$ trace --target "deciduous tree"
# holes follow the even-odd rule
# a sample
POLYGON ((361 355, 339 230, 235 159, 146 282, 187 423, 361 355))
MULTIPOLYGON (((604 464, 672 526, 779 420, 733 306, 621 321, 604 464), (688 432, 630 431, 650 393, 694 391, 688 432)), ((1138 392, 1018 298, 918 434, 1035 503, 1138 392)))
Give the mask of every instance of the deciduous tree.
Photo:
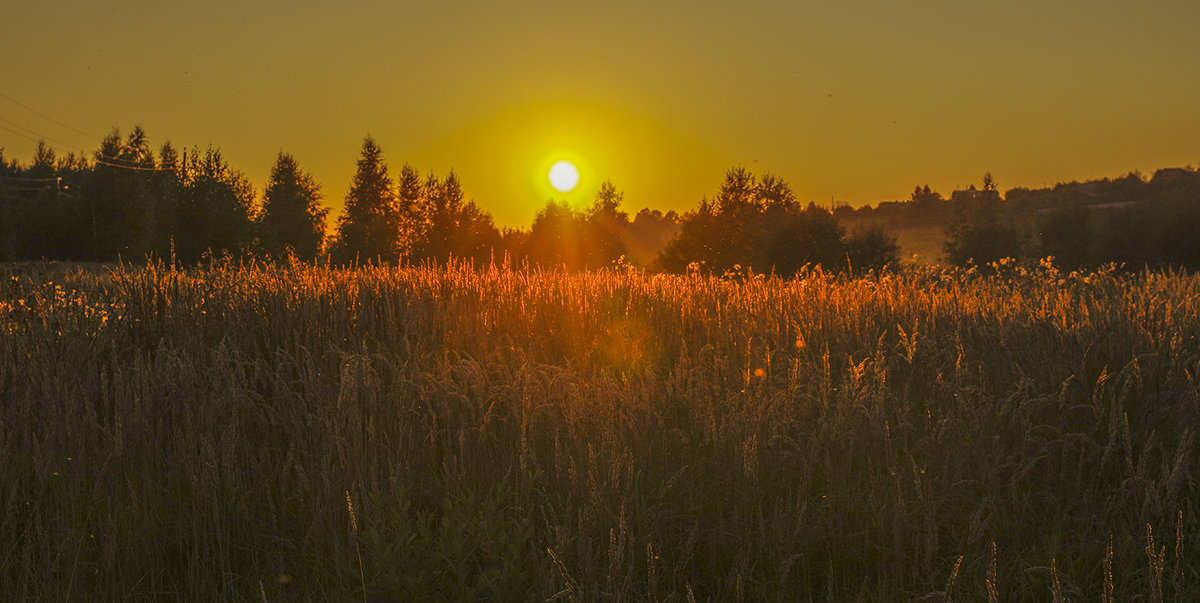
POLYGON ((237 253, 243 251, 251 242, 253 233, 254 203, 254 190, 249 181, 241 172, 231 169, 219 150, 210 147, 202 155, 196 148, 184 155, 183 182, 180 207, 180 227, 175 237, 177 257, 185 263, 194 263, 208 254, 237 253))

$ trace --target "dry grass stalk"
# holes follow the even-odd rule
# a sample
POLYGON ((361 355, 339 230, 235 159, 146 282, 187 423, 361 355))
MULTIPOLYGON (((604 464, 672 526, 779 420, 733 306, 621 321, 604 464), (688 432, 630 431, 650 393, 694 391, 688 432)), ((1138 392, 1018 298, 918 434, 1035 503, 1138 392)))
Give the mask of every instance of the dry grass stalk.
POLYGON ((955 561, 951 572, 948 578, 944 591, 944 597, 946 601, 953 601, 953 591, 955 584, 964 556, 960 555, 955 561))
POLYGON ((1146 545, 1145 549, 1149 566, 1149 583, 1150 591, 1149 595, 1151 603, 1162 603, 1162 582, 1165 563, 1166 549, 1165 545, 1160 548, 1156 546, 1151 524, 1146 523, 1146 545))
POLYGON ((998 603, 999 600, 997 568, 998 558, 996 541, 991 541, 990 552, 985 582, 988 603, 998 603))
POLYGON ((1113 544, 1113 535, 1109 533, 1107 545, 1103 563, 1103 584, 1102 603, 1115 603, 1114 595, 1115 591, 1112 568, 1114 555, 1113 544))
POLYGON ((1050 568, 1050 573, 1052 581, 1052 599, 1054 603, 1063 603, 1066 601, 1062 585, 1056 565, 1056 559, 1052 558, 1050 568))
POLYGON ((1177 511, 1176 532, 1175 536, 1176 542, 1174 554, 1175 560, 1172 577, 1174 597, 1176 602, 1184 600, 1184 576, 1186 569, 1186 560, 1184 556, 1183 511, 1181 509, 1177 511))
POLYGON ((653 603, 657 603, 658 599, 657 592, 658 584, 657 565, 658 557, 653 550, 652 544, 648 542, 646 548, 647 570, 647 586, 648 600, 653 603))
POLYGON ((361 548, 358 537, 358 524, 351 497, 349 490, 345 490, 345 496, 347 508, 351 525, 351 535, 354 543, 357 560, 364 603, 367 599, 365 576, 362 559, 361 548))
POLYGON ((546 549, 550 556, 554 565, 567 588, 555 595, 552 599, 555 599, 565 593, 569 597, 572 602, 577 602, 582 600, 582 593, 578 584, 568 571, 566 567, 551 547, 546 549))

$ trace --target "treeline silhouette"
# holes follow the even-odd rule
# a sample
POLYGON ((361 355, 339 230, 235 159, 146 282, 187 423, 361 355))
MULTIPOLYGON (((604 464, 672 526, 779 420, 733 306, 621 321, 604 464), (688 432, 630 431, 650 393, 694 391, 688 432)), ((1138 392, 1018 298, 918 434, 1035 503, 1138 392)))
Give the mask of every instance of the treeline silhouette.
POLYGON ((178 150, 167 142, 155 153, 141 127, 124 136, 114 129, 91 158, 73 154, 60 158, 46 143, 40 143, 29 166, 0 158, 0 260, 135 260, 149 255, 191 265, 209 256, 245 254, 292 255, 305 260, 323 259, 342 265, 373 261, 444 262, 451 259, 585 269, 624 263, 668 270, 774 266, 786 273, 810 262, 841 266, 860 257, 854 238, 848 242, 829 212, 812 207, 801 210, 785 182, 769 174, 758 179, 741 168, 731 169, 716 201, 684 216, 644 208, 632 218, 622 209, 623 195, 611 182, 604 182, 589 207, 579 208, 549 200, 527 229, 497 229, 490 215, 466 197, 456 173, 423 175, 406 163, 393 178, 380 145, 369 136, 363 142, 355 173, 333 232, 326 236, 326 209, 321 188, 291 155, 280 152, 259 201, 251 183, 214 148, 178 150), (765 255, 756 249, 760 241, 772 245, 765 255))
POLYGON ((1115 179, 1062 183, 1042 189, 1012 188, 1001 195, 991 173, 985 173, 981 186, 954 191, 948 200, 927 186, 916 188, 909 199, 858 208, 838 207, 833 213, 843 224, 888 222, 898 228, 941 223, 944 229, 943 258, 952 265, 986 267, 1007 258, 1026 263, 1053 256, 1055 266, 1066 269, 1094 267, 1106 264, 1124 265, 1126 269, 1200 268, 1200 172, 1190 167, 1159 169, 1149 179, 1136 171, 1115 179))
POLYGON ((0 260, 136 260, 150 255, 190 265, 210 256, 250 254, 293 255, 303 260, 326 259, 339 265, 375 261, 444 262, 451 258, 480 262, 505 261, 575 269, 602 267, 621 260, 647 266, 680 226, 676 213, 643 209, 632 220, 619 208, 624 196, 609 182, 604 183, 590 208, 580 209, 549 201, 528 230, 497 229, 490 215, 466 198, 457 174, 423 175, 406 163, 393 179, 379 145, 370 136, 364 140, 354 177, 333 233, 326 234, 327 209, 320 184, 289 154, 280 152, 260 200, 245 175, 230 166, 217 148, 179 150, 166 142, 155 152, 141 127, 124 136, 114 129, 91 158, 73 153, 61 158, 42 141, 29 165, 6 159, 0 148, 0 260))
POLYGON ((38 144, 32 163, 27 166, 7 161, 0 150, 0 259, 113 260, 122 257, 132 261, 148 255, 177 257, 183 263, 194 263, 207 253, 246 253, 256 245, 291 247, 299 256, 316 257, 323 237, 325 209, 320 207, 319 188, 289 155, 280 154, 260 207, 250 181, 240 172, 231 168, 217 148, 178 150, 167 142, 155 154, 143 129, 137 127, 125 138, 116 129, 102 141, 92 160, 74 153, 61 158, 43 142, 38 144))
POLYGON ((373 261, 442 262, 452 259, 585 270, 624 262, 660 271, 771 272, 787 276, 814 264, 829 270, 869 270, 898 262, 896 231, 912 224, 938 224, 945 230, 944 258, 952 264, 985 266, 1006 257, 1029 261, 1052 254, 1060 266, 1071 268, 1114 262, 1135 266, 1200 268, 1200 175, 1191 168, 1160 170, 1148 180, 1135 173, 1113 180, 1061 184, 1041 190, 1011 189, 1002 197, 990 172, 981 186, 953 192, 948 200, 928 187, 916 187, 910 199, 859 208, 801 205, 786 181, 770 173, 757 175, 743 167, 730 168, 717 193, 683 215, 642 208, 632 219, 621 207, 624 195, 610 182, 603 183, 589 207, 579 208, 549 200, 527 229, 498 229, 488 213, 466 197, 457 174, 423 174, 406 163, 393 178, 381 147, 369 136, 363 140, 357 169, 332 233, 326 233, 327 206, 320 186, 292 155, 280 152, 260 197, 244 174, 230 166, 217 148, 176 150, 168 141, 155 151, 140 126, 124 137, 115 129, 90 157, 74 154, 61 157, 42 141, 29 165, 6 159, 0 148, 0 260, 138 260, 149 255, 190 265, 210 256, 251 254, 327 261, 340 265, 373 261))
POLYGON ((784 180, 770 173, 757 177, 743 166, 729 169, 719 191, 713 199, 703 199, 697 209, 683 216, 681 231, 663 250, 658 262, 660 269, 677 272, 692 269, 723 272, 750 269, 786 275, 794 274, 806 265, 820 265, 828 269, 877 268, 896 262, 898 250, 895 239, 878 228, 857 230, 849 236, 830 211, 810 203, 802 209, 790 187, 784 180))

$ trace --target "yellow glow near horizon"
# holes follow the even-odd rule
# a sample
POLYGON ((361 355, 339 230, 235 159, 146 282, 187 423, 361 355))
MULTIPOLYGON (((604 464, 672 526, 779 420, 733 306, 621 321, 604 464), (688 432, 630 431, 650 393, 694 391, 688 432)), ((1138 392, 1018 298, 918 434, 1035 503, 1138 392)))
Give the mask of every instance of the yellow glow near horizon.
POLYGON ((0 36, 0 55, 21 57, 4 75, 0 135, 5 161, 30 162, 42 137, 59 153, 90 156, 113 125, 126 135, 140 123, 154 148, 169 140, 178 149, 213 145, 260 189, 279 150, 292 154, 322 185, 331 227, 340 215, 364 134, 376 137, 394 174, 407 162, 423 174, 457 172, 469 196, 502 227, 525 228, 549 199, 584 207, 606 179, 624 193, 625 209, 691 210, 719 187, 726 169, 738 165, 783 177, 802 202, 863 204, 906 199, 914 186, 927 184, 945 196, 992 172, 1002 187, 1038 187, 1196 163, 1200 134, 1200 78, 1185 75, 1200 72, 1200 1, 1160 0, 1153 10, 1127 2, 1069 3, 888 2, 831 2, 678 3, 559 3, 549 12, 542 2, 358 3, 332 12, 326 3, 298 0, 282 13, 263 3, 242 3, 232 19, 221 10, 199 15, 186 4, 91 3, 15 2, 5 6, 6 21, 25 24, 0 36), (571 161, 580 179, 571 192, 558 191, 546 177, 558 160, 571 161), (134 64, 111 57, 138 56, 153 31, 156 51, 134 64), (405 77, 375 77, 375 69, 404 66, 405 77), (105 89, 106 94, 82 100, 80 89, 105 89))
POLYGON ((569 192, 575 189, 579 182, 580 176, 579 172, 575 165, 566 160, 560 160, 553 165, 550 169, 548 175, 551 185, 557 190, 564 193, 569 192))
POLYGON ((578 209, 588 206, 602 182, 609 180, 626 195, 626 209, 634 212, 645 206, 661 207, 670 201, 698 199, 710 188, 717 185, 732 159, 718 158, 705 143, 681 134, 640 113, 600 103, 577 101, 548 100, 525 103, 490 112, 414 151, 394 151, 400 156, 425 156, 424 168, 444 172, 453 166, 462 179, 467 193, 491 213, 499 226, 526 228, 548 201, 565 202, 578 209), (576 167, 580 180, 568 193, 555 188, 548 176, 554 163, 566 160, 576 167), (488 194, 488 191, 514 191, 506 195, 488 194), (707 178, 696 178, 697 173, 712 174, 707 178), (694 191, 683 185, 695 185, 694 191))

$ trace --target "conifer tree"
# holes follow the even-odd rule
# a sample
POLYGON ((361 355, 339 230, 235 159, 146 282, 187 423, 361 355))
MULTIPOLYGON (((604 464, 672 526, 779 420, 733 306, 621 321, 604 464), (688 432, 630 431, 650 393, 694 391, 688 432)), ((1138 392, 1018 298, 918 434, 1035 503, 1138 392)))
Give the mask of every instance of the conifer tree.
POLYGON ((299 259, 312 260, 320 253, 325 229, 325 220, 328 209, 321 206, 320 187, 308 172, 302 171, 293 156, 281 151, 273 168, 264 194, 263 209, 259 224, 260 243, 264 250, 273 255, 283 255, 289 248, 299 259))
POLYGON ((337 227, 337 240, 332 253, 334 261, 345 263, 375 259, 394 261, 398 259, 400 250, 400 214, 396 205, 392 182, 381 149, 371 136, 364 139, 356 173, 345 199, 345 206, 337 227))
POLYGON ((427 217, 428 225, 421 256, 437 259, 443 261, 456 254, 455 241, 459 228, 458 221, 464 196, 457 176, 452 170, 443 182, 431 174, 427 180, 425 188, 425 202, 424 207, 427 217))
MULTIPOLYGON (((500 243, 500 233, 493 224, 492 217, 466 198, 457 174, 452 169, 443 181, 431 174, 426 180, 417 207, 410 253, 414 259, 433 259, 443 263, 451 258, 472 259, 481 263, 489 260, 500 243)), ((406 187, 402 181, 401 188, 402 196, 406 187)))
POLYGON ((407 162, 402 168, 397 179, 397 209, 399 214, 401 234, 400 239, 400 250, 409 255, 414 255, 422 245, 429 226, 428 218, 425 214, 423 204, 424 191, 419 172, 407 162))

